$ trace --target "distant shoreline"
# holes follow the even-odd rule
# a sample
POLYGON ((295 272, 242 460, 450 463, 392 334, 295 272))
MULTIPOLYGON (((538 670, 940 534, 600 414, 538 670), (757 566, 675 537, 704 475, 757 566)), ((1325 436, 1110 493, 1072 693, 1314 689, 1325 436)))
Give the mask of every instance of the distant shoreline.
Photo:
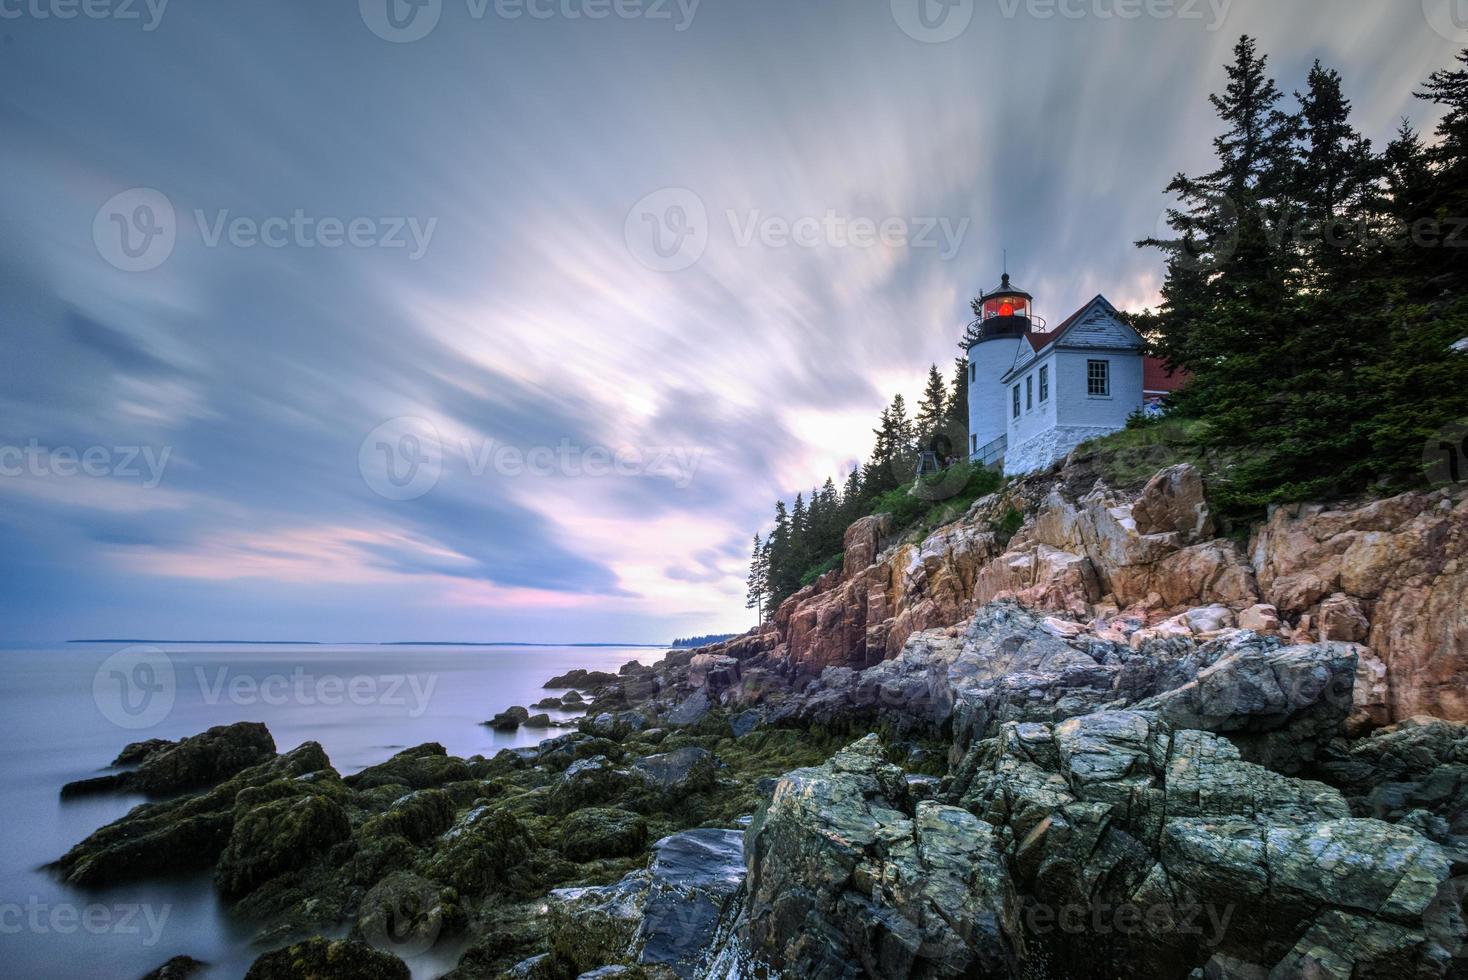
POLYGON ((498 647, 599 648, 671 649, 671 644, 620 643, 605 642, 587 643, 522 642, 518 641, 474 642, 439 641, 383 641, 379 642, 341 641, 272 640, 268 641, 123 638, 67 639, 68 644, 120 643, 135 644, 198 645, 238 645, 283 646, 309 645, 320 646, 377 646, 498 647))

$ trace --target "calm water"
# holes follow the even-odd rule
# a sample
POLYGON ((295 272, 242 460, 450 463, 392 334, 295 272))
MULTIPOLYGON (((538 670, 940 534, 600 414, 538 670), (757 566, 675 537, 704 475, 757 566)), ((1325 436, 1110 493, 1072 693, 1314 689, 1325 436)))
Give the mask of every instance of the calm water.
MULTIPOLYGON (((61 784, 99 773, 126 743, 147 738, 177 738, 243 719, 266 723, 282 753, 308 740, 319 741, 343 776, 382 761, 403 748, 434 740, 463 757, 536 742, 558 731, 497 733, 478 723, 513 704, 530 705, 551 693, 540 688, 546 679, 576 667, 614 671, 629 660, 655 662, 663 651, 640 648, 500 648, 420 646, 216 646, 166 645, 119 655, 121 645, 75 644, 47 648, 0 646, 0 802, 0 976, 136 979, 174 955, 187 954, 211 964, 203 976, 237 980, 262 949, 251 945, 255 924, 236 920, 217 901, 207 875, 94 891, 69 888, 41 868, 98 827, 120 816, 144 798, 117 794, 61 802, 61 784)), ((411 964, 415 977, 430 977, 453 964, 427 957, 411 964)))

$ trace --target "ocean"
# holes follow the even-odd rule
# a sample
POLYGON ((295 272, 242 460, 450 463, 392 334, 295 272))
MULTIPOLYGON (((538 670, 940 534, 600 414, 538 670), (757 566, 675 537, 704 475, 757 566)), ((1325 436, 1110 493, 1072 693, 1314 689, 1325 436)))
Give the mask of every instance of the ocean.
MULTIPOLYGON (((614 672, 630 659, 650 663, 662 658, 663 649, 615 647, 494 647, 421 645, 251 645, 86 643, 49 646, 0 645, 0 801, 0 975, 29 978, 113 978, 135 980, 175 955, 186 954, 210 964, 202 977, 238 980, 264 947, 251 944, 258 924, 237 919, 215 897, 208 873, 92 891, 65 886, 43 866, 146 798, 128 793, 60 800, 63 783, 100 774, 126 743, 153 738, 176 739, 240 720, 266 723, 281 753, 312 739, 320 743, 343 776, 380 762, 402 749, 434 740, 462 758, 535 743, 561 730, 494 731, 479 723, 514 704, 529 706, 551 693, 540 686, 551 677, 577 667, 614 672)), ((436 950, 409 964, 418 979, 451 969, 457 950, 436 950)))

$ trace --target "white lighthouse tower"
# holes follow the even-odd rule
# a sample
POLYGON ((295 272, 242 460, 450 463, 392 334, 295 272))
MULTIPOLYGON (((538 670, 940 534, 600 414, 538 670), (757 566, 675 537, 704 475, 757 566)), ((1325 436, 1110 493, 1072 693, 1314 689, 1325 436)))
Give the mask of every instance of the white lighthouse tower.
POLYGON ((986 465, 1004 456, 1007 441, 1006 388, 999 380, 1014 366, 1020 346, 1032 332, 1043 332, 1045 326, 1031 315, 1032 295, 1013 286, 1006 271, 998 288, 983 294, 979 300, 981 315, 968 326, 964 339, 969 365, 968 396, 970 444, 968 450, 970 459, 986 465))

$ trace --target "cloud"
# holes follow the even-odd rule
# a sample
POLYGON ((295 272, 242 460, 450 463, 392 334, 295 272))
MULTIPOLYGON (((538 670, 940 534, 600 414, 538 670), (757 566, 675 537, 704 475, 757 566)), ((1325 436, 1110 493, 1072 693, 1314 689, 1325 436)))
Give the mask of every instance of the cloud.
POLYGON ((1449 64, 1453 47, 1412 16, 1320 0, 1231 6, 1222 32, 1174 20, 1047 20, 980 5, 969 31, 945 45, 918 44, 898 30, 885 5, 749 3, 703 7, 687 32, 659 31, 655 23, 465 22, 412 45, 384 46, 345 7, 269 1, 246 9, 177 10, 151 35, 12 20, 0 82, 3 235, 0 239, 0 446, 149 446, 172 453, 162 483, 148 491, 124 478, 0 477, 0 577, 61 585, 16 609, 16 630, 53 636, 60 623, 101 632, 251 633, 262 620, 314 636, 497 638, 510 631, 570 639, 651 638, 748 626, 741 594, 749 537, 767 521, 774 500, 840 476, 868 450, 874 417, 896 390, 915 398, 930 362, 949 374, 972 294, 997 280, 1002 258, 1054 323, 1099 291, 1128 308, 1156 302, 1161 260, 1130 245, 1155 229, 1172 173, 1205 168, 1216 126, 1206 103, 1239 32, 1258 32, 1284 89, 1296 88, 1314 56, 1342 68, 1363 129, 1381 142, 1404 112, 1431 126, 1409 91, 1431 67, 1449 64), (261 221, 299 211, 312 218, 438 220, 425 256, 379 248, 243 247, 205 239, 195 212, 261 221), (142 186, 165 193, 179 218, 176 250, 158 270, 130 275, 106 264, 91 239, 96 208, 121 190, 142 186), (441 477, 423 498, 398 502, 376 496, 357 468, 362 439, 400 415, 431 420, 443 439, 441 477), (629 208, 660 187, 692 190, 708 215, 708 246, 694 266, 671 275, 642 265, 625 237, 629 208), (825 218, 944 222, 957 233, 953 248, 741 240, 741 229, 825 218), (596 476, 559 469, 540 475, 497 472, 489 453, 561 448, 671 454, 672 468, 596 476))

